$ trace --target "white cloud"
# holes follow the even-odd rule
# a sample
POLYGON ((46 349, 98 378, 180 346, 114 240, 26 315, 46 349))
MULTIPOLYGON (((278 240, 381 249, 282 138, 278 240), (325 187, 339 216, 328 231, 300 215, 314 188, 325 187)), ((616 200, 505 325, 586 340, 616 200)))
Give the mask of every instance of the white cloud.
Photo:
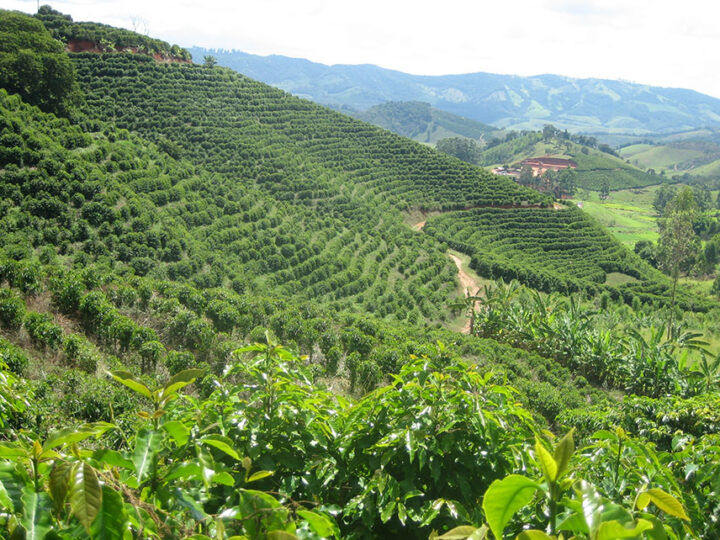
MULTIPOLYGON (((183 45, 238 49, 259 54, 284 54, 326 63, 370 63, 418 74, 440 74, 485 71, 526 75, 548 73, 582 77, 618 78, 656 85, 691 88, 720 97, 720 79, 714 69, 720 62, 720 3, 697 0, 607 0, 446 0, 442 3, 436 0, 207 0, 203 2, 187 0, 126 0, 122 2, 102 0, 62 0, 51 3, 54 8, 72 15, 75 20, 90 20, 132 28, 132 17, 143 19, 151 35, 183 45)), ((37 8, 35 0, 4 0, 5 7, 31 12, 37 8)))

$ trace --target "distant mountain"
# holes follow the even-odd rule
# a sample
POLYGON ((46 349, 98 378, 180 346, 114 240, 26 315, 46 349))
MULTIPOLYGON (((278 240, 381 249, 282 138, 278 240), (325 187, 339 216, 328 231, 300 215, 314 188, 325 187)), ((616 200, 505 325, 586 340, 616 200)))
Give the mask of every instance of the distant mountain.
POLYGON ((190 48, 196 62, 209 54, 215 56, 220 64, 299 96, 327 105, 363 110, 388 101, 422 101, 442 110, 477 121, 511 129, 537 129, 548 123, 575 132, 641 134, 680 131, 707 126, 720 126, 720 100, 691 90, 655 87, 620 81, 596 79, 578 79, 554 75, 541 75, 529 77, 484 73, 438 76, 418 76, 369 65, 325 65, 304 60, 280 56, 259 56, 241 52, 190 48))
POLYGON ((497 128, 434 108, 429 103, 417 102, 388 102, 383 104, 373 106, 365 111, 348 112, 352 116, 420 142, 435 144, 440 139, 452 137, 463 137, 481 141, 486 140, 498 132, 497 128))

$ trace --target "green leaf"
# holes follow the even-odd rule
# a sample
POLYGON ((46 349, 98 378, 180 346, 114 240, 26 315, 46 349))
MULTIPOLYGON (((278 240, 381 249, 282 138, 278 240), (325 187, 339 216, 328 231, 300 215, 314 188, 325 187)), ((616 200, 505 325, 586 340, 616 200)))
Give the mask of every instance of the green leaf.
POLYGON ((124 371, 117 371, 110 373, 111 377, 122 384, 153 401, 153 395, 149 388, 142 383, 136 380, 130 372, 124 371))
POLYGON ((636 508, 639 510, 643 510, 648 506, 651 501, 650 495, 646 492, 642 492, 638 494, 636 501, 636 508))
POLYGON ((298 540, 297 536, 291 533, 285 531, 279 530, 275 530, 267 533, 266 540, 298 540))
POLYGON ((198 377, 205 373, 203 369, 186 369, 173 376, 164 387, 160 393, 160 401, 164 401, 173 396, 177 391, 193 382, 198 377))
POLYGON ((391 501, 383 507, 380 517, 382 522, 385 523, 391 518, 394 512, 396 507, 396 501, 391 501))
POLYGON ((22 492, 23 513, 21 523, 25 530, 25 540, 42 540, 51 528, 51 505, 49 497, 46 493, 35 493, 31 486, 27 485, 22 492))
POLYGON ((556 481, 558 474, 558 466, 553 457, 538 438, 536 440, 535 449, 536 457, 540 465, 543 475, 549 483, 553 483, 556 481))
POLYGON ((28 454, 27 450, 13 443, 4 442, 0 444, 0 458, 12 460, 14 458, 21 457, 29 455, 28 454))
POLYGON ((199 439, 201 443, 209 445, 220 450, 228 455, 234 459, 240 461, 241 459, 237 452, 228 444, 229 439, 216 435, 212 435, 199 439))
POLYGON ((602 520, 602 514, 604 507, 602 498, 593 485, 583 480, 579 483, 579 493, 582 506, 582 513, 587 529, 573 532, 593 533, 596 531, 599 524, 602 520))
POLYGON ((138 433, 135 442, 135 449, 133 459, 138 482, 142 482, 145 477, 148 473, 153 462, 153 458, 160 448, 162 439, 161 434, 152 430, 144 429, 138 433))
POLYGON ((423 492, 419 490, 411 490, 403 495, 402 499, 404 500, 402 501, 406 501, 412 498, 420 496, 424 496, 423 492))
POLYGON ((7 491, 2 483, 0 483, 0 509, 4 509, 8 511, 8 513, 14 513, 14 506, 12 501, 7 491))
POLYGON ((168 474, 163 477, 166 482, 179 478, 185 480, 189 479, 202 480, 202 467, 194 461, 176 464, 168 474))
POLYGON ((614 540, 626 538, 635 538, 644 531, 652 528, 652 524, 648 521, 641 519, 639 519, 636 526, 630 529, 626 528, 619 522, 615 520, 604 522, 599 525, 597 534, 594 540, 614 540))
POLYGON ((106 449, 102 449, 94 452, 92 457, 96 460, 112 467, 121 467, 129 470, 133 470, 134 466, 133 462, 118 451, 106 449))
POLYGON ((440 536, 437 537, 437 540, 464 540, 468 538, 474 534, 478 530, 476 527, 464 525, 465 526, 459 526, 454 528, 440 536))
POLYGON ((489 528, 484 523, 480 528, 476 529, 474 533, 468 537, 468 540, 487 540, 488 536, 489 528))
POLYGON ((179 505, 189 510, 194 520, 199 521, 204 521, 208 515, 204 511, 201 504, 194 500, 194 498, 178 488, 174 492, 175 498, 179 505))
POLYGON ((95 471, 89 464, 83 463, 79 463, 74 468, 70 476, 70 485, 69 496, 72 512, 89 534, 91 524, 98 514, 102 503, 102 491, 95 471))
POLYGON ((575 449, 574 444, 573 435, 574 427, 558 442, 553 456, 554 460, 557 465, 557 474, 558 478, 562 476, 567 469, 572 455, 575 449))
POLYGON ((258 471, 254 473, 246 480, 246 483, 250 483, 273 475, 273 471, 258 471))
POLYGON ((57 431, 50 434, 42 447, 45 450, 65 445, 73 444, 94 436, 99 436, 116 427, 114 424, 103 422, 96 422, 98 423, 85 424, 76 428, 68 428, 57 431))
POLYGON ((560 522, 557 526, 557 530, 588 534, 589 530, 585 518, 581 513, 573 512, 560 522))
POLYGON ((647 538, 651 540, 668 540, 668 535, 661 521, 657 516, 648 513, 642 512, 639 517, 648 521, 652 524, 652 529, 648 529, 644 533, 647 538))
MULTIPOLYGON (((22 507, 22 496, 26 483, 29 483, 29 479, 23 478, 15 468, 14 464, 6 462, 0 462, 0 484, 6 494, 10 504, 6 507, 14 512, 19 512, 22 507)), ((8 504, 6 501, 1 504, 8 504)))
POLYGON ((73 467, 73 464, 62 461, 57 461, 53 467, 49 476, 49 488, 53 503, 53 508, 56 514, 60 514, 66 501, 70 485, 70 478, 73 467))
POLYGON ((510 475, 501 480, 495 480, 489 487, 484 496, 482 506, 489 526, 496 538, 502 538, 504 528, 516 512, 531 501, 536 491, 541 488, 537 483, 523 476, 517 475, 510 475))
POLYGON ((168 421, 163 424, 162 427, 173 439, 179 447, 185 446, 189 438, 190 429, 182 423, 178 421, 168 421))
POLYGON ((517 536, 516 540, 553 540, 553 538, 544 532, 539 530, 527 530, 522 532, 517 536))
POLYGON ((339 538, 340 530, 337 524, 331 519, 324 515, 306 510, 298 510, 297 514, 308 522, 311 528, 318 536, 325 537, 335 536, 335 538, 339 538))
POLYGON ((225 472, 214 473, 211 479, 212 482, 223 485, 231 487, 235 485, 235 481, 233 477, 229 472, 225 472))
POLYGON ((399 520, 402 524, 404 526, 407 519, 407 512, 406 507, 402 503, 398 503, 397 508, 397 515, 399 520))
POLYGON ((127 527, 127 516, 125 512, 122 497, 116 492, 107 486, 102 486, 102 504, 98 515, 91 527, 90 536, 94 540, 121 540, 127 527))
POLYGON ((282 506, 280 502, 271 495, 262 491, 245 489, 241 490, 245 494, 258 498, 266 504, 270 508, 278 508, 282 506))
POLYGON ((668 493, 658 488, 652 488, 646 492, 650 497, 651 501, 662 511, 672 516, 682 519, 686 521, 690 521, 681 503, 674 497, 668 493))

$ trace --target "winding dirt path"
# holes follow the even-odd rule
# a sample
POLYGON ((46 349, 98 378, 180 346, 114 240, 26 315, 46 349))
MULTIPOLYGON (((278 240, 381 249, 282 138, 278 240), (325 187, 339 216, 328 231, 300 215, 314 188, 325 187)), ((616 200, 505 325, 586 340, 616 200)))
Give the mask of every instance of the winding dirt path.
MULTIPOLYGON (((458 272, 458 277, 460 282, 463 295, 467 295, 469 290, 471 295, 479 295, 481 288, 477 280, 468 274, 463 268, 461 259, 452 253, 448 253, 449 258, 453 261, 457 268, 458 272)), ((411 224, 413 230, 421 231, 426 223, 426 220, 425 220, 411 224)), ((468 319, 461 330, 462 333, 466 334, 470 334, 470 320, 468 319)), ((478 302, 476 302, 475 309, 477 306, 478 302)))
MULTIPOLYGON (((458 268, 458 276, 464 293, 467 294, 468 288, 471 294, 477 295, 480 290, 480 286, 475 279, 465 272, 465 271, 462 267, 462 262, 460 258, 452 254, 448 254, 448 255, 458 268)), ((470 334, 470 320, 468 319, 461 330, 462 334, 470 334)), ((472 308, 476 309, 478 304, 477 300, 472 308)))

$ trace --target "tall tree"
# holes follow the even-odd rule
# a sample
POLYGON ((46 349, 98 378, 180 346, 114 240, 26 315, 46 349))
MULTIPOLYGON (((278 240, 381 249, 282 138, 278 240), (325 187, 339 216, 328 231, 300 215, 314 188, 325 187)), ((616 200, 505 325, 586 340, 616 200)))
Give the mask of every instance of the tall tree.
POLYGON ((668 336, 670 336, 674 319, 674 311, 676 299, 677 282, 682 271, 687 271, 696 259, 700 251, 700 245, 699 240, 693 228, 693 224, 697 211, 697 205, 691 188, 685 185, 666 206, 664 218, 659 221, 660 233, 657 256, 660 269, 670 276, 673 281, 671 299, 671 308, 668 323, 668 336))
POLYGON ((80 92, 75 77, 74 66, 64 51, 61 43, 53 38, 40 21, 21 13, 0 10, 0 86, 12 93, 20 94, 25 101, 46 111, 67 115, 80 98, 80 92))
POLYGON ((677 192, 676 186, 671 185, 664 183, 656 192, 653 202, 653 207, 659 216, 662 216, 668 203, 676 196, 677 192))
POLYGON ((609 183, 607 179, 603 179, 600 190, 599 196, 601 200, 607 200, 609 196, 609 183))

